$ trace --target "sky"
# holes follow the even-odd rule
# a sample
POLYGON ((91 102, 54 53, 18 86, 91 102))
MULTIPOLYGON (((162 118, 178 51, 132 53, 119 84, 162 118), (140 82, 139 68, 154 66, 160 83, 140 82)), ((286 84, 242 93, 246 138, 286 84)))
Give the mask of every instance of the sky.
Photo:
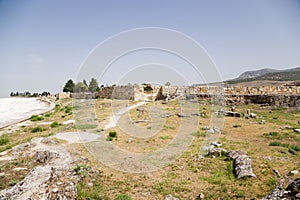
MULTIPOLYGON (((200 56, 197 51, 190 50, 187 57, 192 58, 201 57, 202 61, 197 63, 201 65, 199 74, 195 70, 195 66, 182 56, 170 51, 166 51, 158 49, 141 49, 124 54, 116 55, 105 72, 95 70, 88 73, 99 80, 100 84, 118 84, 150 82, 160 84, 169 81, 173 84, 189 84, 216 81, 208 75, 214 66, 219 75, 218 79, 225 80, 234 78, 245 71, 266 68, 283 69, 300 66, 300 0, 194 0, 183 1, 175 0, 117 0, 106 1, 98 0, 79 0, 75 1, 67 0, 26 0, 0 0, 0 97, 8 97, 11 91, 25 91, 36 92, 49 91, 53 93, 60 92, 68 79, 79 81, 84 77, 82 70, 86 65, 103 68, 100 64, 104 58, 104 52, 96 49, 103 48, 109 39, 114 40, 114 45, 106 46, 107 52, 106 58, 113 54, 120 46, 124 47, 123 42, 130 44, 135 40, 117 42, 117 37, 131 30, 142 29, 146 27, 155 27, 173 32, 185 37, 198 44, 203 50, 200 56)), ((179 41, 166 37, 167 41, 178 46, 182 45, 179 41)), ((158 37, 159 43, 166 42, 158 37)), ((138 35, 137 40, 143 37, 138 35)))

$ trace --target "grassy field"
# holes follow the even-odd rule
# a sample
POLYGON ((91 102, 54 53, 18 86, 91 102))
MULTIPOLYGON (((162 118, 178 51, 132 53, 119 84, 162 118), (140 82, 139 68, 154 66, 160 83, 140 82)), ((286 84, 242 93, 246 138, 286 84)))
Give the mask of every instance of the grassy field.
MULTIPOLYGON (((84 144, 71 144, 66 147, 78 156, 83 156, 89 159, 89 163, 76 163, 85 167, 80 169, 92 168, 102 172, 92 176, 87 172, 77 184, 78 194, 78 199, 163 199, 166 195, 170 194, 181 199, 195 199, 199 193, 203 193, 206 199, 258 199, 269 193, 281 179, 272 172, 276 169, 283 175, 287 175, 292 179, 297 177, 288 173, 292 170, 300 170, 300 134, 295 132, 291 128, 299 128, 300 111, 295 109, 273 109, 257 105, 237 106, 237 112, 246 113, 247 108, 257 114, 257 119, 226 117, 222 133, 219 137, 222 147, 228 150, 245 150, 251 158, 253 169, 257 177, 236 180, 233 173, 233 161, 224 156, 213 158, 199 156, 204 141, 209 134, 204 131, 202 127, 209 126, 212 114, 210 110, 210 105, 202 105, 194 104, 188 109, 192 113, 198 112, 202 115, 190 119, 196 120, 198 126, 196 130, 189 133, 194 136, 193 142, 185 152, 171 163, 157 171, 137 174, 118 171, 110 168, 99 162, 89 152, 84 144), (92 182, 93 186, 88 185, 92 182)), ((172 142, 180 127, 182 119, 175 114, 181 113, 178 101, 170 101, 167 105, 160 102, 152 102, 130 111, 127 117, 120 117, 120 126, 106 130, 102 129, 112 114, 111 100, 98 100, 94 102, 89 102, 87 110, 84 103, 72 105, 70 100, 64 100, 57 103, 55 110, 44 115, 41 121, 33 121, 32 125, 6 130, 12 132, 0 138, 0 152, 27 141, 34 137, 41 136, 47 137, 58 132, 75 131, 77 127, 68 127, 61 122, 75 118, 81 118, 77 129, 104 135, 108 138, 107 142, 114 144, 129 152, 143 153, 152 152, 161 148, 172 142), (153 136, 140 138, 132 136, 122 127, 129 123, 147 130, 156 132, 153 136), (52 123, 47 125, 41 125, 37 123, 48 121, 52 123), (161 114, 169 116, 162 119, 161 114), (158 110, 163 111, 158 116, 158 110)), ((11 170, 15 160, 7 162, 0 161, 0 171, 12 175, 6 176, 6 180, 1 179, 0 187, 4 188, 23 178, 27 170, 16 176, 11 170)), ((18 165, 25 166, 29 158, 21 158, 18 165)), ((29 170, 35 163, 27 165, 29 170)), ((117 106, 121 107, 125 104, 120 102, 117 106)), ((128 105, 132 105, 136 102, 128 102, 128 105)), ((74 166, 74 172, 78 167, 74 166)))

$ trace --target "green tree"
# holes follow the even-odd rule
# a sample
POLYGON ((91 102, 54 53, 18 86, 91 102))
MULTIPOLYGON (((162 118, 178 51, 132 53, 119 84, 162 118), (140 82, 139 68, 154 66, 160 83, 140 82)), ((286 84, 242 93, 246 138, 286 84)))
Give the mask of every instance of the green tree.
POLYGON ((68 80, 63 89, 63 92, 74 92, 74 89, 75 85, 73 81, 74 80, 69 79, 71 80, 68 80))
POLYGON ((170 86, 171 84, 169 81, 165 83, 165 86, 170 86))
POLYGON ((87 92, 88 91, 88 87, 84 84, 82 82, 78 82, 75 86, 74 88, 74 92, 78 93, 87 92))
POLYGON ((88 88, 88 85, 86 81, 87 80, 83 80, 83 84, 87 86, 88 88))
POLYGON ((88 89, 90 92, 96 92, 99 87, 98 84, 97 80, 94 78, 92 78, 89 84, 88 89))

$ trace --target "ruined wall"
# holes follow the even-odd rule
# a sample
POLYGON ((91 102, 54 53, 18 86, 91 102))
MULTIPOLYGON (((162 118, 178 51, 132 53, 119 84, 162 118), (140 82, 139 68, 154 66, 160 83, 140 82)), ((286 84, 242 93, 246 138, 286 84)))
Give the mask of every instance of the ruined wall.
MULTIPOLYGON (((229 105, 249 104, 251 103, 255 104, 259 104, 267 106, 282 107, 300 107, 300 94, 296 95, 291 94, 291 95, 285 94, 287 95, 273 94, 253 95, 242 94, 232 95, 224 94, 226 104, 229 105)), ((203 100, 212 98, 212 96, 207 94, 201 94, 197 95, 199 99, 203 99, 203 100)))
POLYGON ((96 98, 100 98, 115 99, 132 100, 134 100, 134 87, 132 86, 117 86, 113 87, 105 87, 101 88, 99 92, 96 94, 96 98))

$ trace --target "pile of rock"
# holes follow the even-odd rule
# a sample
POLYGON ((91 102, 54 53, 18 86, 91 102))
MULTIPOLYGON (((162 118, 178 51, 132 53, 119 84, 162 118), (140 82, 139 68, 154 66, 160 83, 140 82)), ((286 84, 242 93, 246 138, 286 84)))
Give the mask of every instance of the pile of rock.
POLYGON ((287 186, 288 187, 284 189, 283 186, 283 182, 282 180, 278 187, 277 187, 268 195, 261 200, 293 200, 300 199, 300 178, 297 178, 287 186))

